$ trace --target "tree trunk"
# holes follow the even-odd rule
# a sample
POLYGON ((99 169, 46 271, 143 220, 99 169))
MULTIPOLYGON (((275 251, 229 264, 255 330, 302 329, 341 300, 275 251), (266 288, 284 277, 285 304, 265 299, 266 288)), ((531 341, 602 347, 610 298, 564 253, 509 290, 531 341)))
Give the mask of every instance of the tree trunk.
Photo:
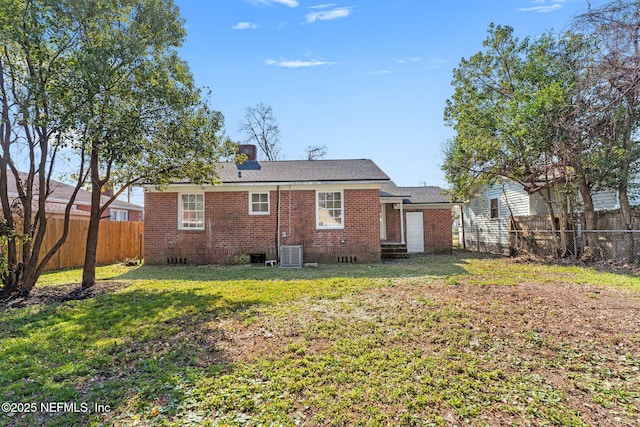
POLYGON ((552 245, 552 250, 556 255, 558 251, 558 239, 557 233, 558 229, 556 225, 555 218, 555 213, 553 207, 551 195, 550 190, 547 188, 540 191, 540 195, 547 209, 549 217, 552 233, 552 239, 551 237, 552 245), (547 193, 545 195, 545 189, 547 193))
POLYGON ((588 189, 584 189, 584 186, 581 186, 579 191, 583 200, 584 211, 585 217, 585 230, 597 230, 597 221, 591 193, 588 189))
POLYGON ((632 262, 634 259, 634 254, 635 252, 633 235, 631 232, 625 231, 632 229, 632 209, 629 200, 627 185, 624 185, 619 188, 619 199, 621 216, 622 216, 624 224, 624 231, 625 229, 623 240, 624 253, 621 254, 626 262, 632 262))
POLYGON ((90 167, 91 183, 91 203, 90 218, 87 235, 84 265, 83 268, 82 289, 86 289, 95 285, 96 280, 95 275, 99 226, 101 216, 102 212, 101 207, 101 200, 102 184, 99 175, 97 150, 93 150, 91 154, 91 163, 90 167))
POLYGON ((92 287, 96 281, 95 275, 97 251, 99 224, 99 213, 97 218, 93 215, 93 211, 89 223, 87 235, 85 256, 85 260, 83 268, 82 288, 84 289, 92 287))
MULTIPOLYGON (((584 182, 580 182, 578 186, 579 191, 583 202, 585 222, 585 231, 592 231, 597 229, 597 220, 590 189, 588 185, 584 182)), ((590 247, 590 237, 589 233, 583 233, 583 247, 590 247)))
POLYGON ((3 232, 6 236, 6 271, 0 271, 0 276, 3 286, 1 293, 7 295, 16 292, 18 288, 18 272, 16 271, 19 267, 17 261, 17 250, 14 230, 15 224, 12 217, 12 213, 7 194, 7 181, 8 177, 5 162, 1 160, 0 165, 0 191, 2 195, 1 199, 4 217, 3 232))

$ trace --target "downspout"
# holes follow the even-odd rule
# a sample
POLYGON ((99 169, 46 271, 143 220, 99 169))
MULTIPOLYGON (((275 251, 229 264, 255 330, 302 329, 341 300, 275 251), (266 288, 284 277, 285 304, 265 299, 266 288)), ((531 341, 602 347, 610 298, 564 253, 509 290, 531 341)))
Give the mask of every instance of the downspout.
POLYGON ((281 237, 280 226, 280 217, 281 213, 280 200, 280 185, 277 185, 277 202, 276 229, 275 243, 276 247, 276 256, 279 262, 280 260, 280 241, 281 237))
POLYGON ((403 205, 403 201, 401 201, 400 204, 401 229, 401 244, 405 244, 405 230, 404 232, 405 226, 404 222, 403 205))
POLYGON ((464 224, 464 206, 461 205, 460 207, 461 217, 462 237, 462 245, 463 249, 467 249, 466 244, 466 238, 465 234, 466 228, 464 224))

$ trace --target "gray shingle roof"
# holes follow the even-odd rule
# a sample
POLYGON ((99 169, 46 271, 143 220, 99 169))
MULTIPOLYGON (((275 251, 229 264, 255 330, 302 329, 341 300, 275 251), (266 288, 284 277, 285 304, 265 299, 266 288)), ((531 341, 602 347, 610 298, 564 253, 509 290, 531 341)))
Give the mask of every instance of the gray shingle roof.
POLYGON ((393 181, 390 181, 385 183, 380 186, 380 197, 409 197, 410 193, 397 186, 393 181))
POLYGON ((451 203, 447 195, 443 195, 444 190, 440 187, 434 186, 419 186, 417 187, 400 187, 401 190, 409 194, 408 199, 405 199, 404 203, 415 204, 451 203))
POLYGON ((353 159, 351 160, 317 160, 271 161, 248 161, 240 165, 233 163, 219 163, 218 172, 223 183, 255 183, 278 182, 313 182, 320 181, 324 182, 357 181, 388 181, 389 177, 372 161, 367 159, 353 159))
POLYGON ((403 197, 403 204, 427 204, 450 203, 449 198, 445 195, 442 194, 444 190, 441 187, 433 186, 403 187, 399 187, 392 181, 380 185, 380 197, 403 197))
MULTIPOLYGON (((52 192, 48 197, 48 202, 66 203, 70 198, 74 190, 73 186, 58 181, 50 180, 50 188, 52 192)), ((117 199, 109 207, 113 209, 120 209, 129 210, 142 211, 144 207, 117 199)), ((91 192, 80 188, 75 200, 75 205, 91 206, 91 192)), ((8 188, 8 193, 13 197, 17 197, 17 186, 13 174, 9 172, 7 184, 8 188)), ((37 199, 38 183, 34 181, 34 198, 37 199)), ((23 181, 26 181, 28 175, 20 171, 20 176, 23 181)), ((103 205, 110 198, 102 195, 101 198, 103 205)))

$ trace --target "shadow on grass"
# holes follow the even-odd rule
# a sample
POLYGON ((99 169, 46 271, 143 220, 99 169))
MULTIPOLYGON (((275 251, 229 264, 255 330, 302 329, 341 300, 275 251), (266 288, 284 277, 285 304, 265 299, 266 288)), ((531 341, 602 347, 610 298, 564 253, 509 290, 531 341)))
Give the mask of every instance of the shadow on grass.
MULTIPOLYGON (((108 405, 109 409, 118 413, 151 411, 154 402, 169 412, 186 399, 190 384, 202 375, 217 375, 230 363, 219 345, 225 334, 211 320, 219 316, 249 309, 254 301, 230 302, 217 293, 204 295, 189 291, 161 292, 126 289, 118 293, 101 295, 94 298, 50 305, 34 312, 33 308, 8 311, 0 314, 0 357, 3 367, 0 373, 0 393, 5 401, 18 403, 33 402, 39 405, 48 402, 64 402, 89 405, 89 413, 95 404, 108 405)), ((46 413, 39 410, 33 413, 0 414, 0 425, 88 425, 96 421, 95 416, 83 411, 75 412, 46 413)), ((98 415, 108 418, 109 414, 98 415)))
POLYGON ((287 281, 338 278, 366 278, 379 279, 405 277, 421 277, 426 276, 441 277, 470 274, 465 267, 469 258, 487 258, 487 255, 477 255, 467 252, 461 252, 448 255, 412 255, 410 258, 369 264, 321 264, 317 267, 307 267, 300 269, 284 269, 276 267, 268 267, 260 265, 252 266, 238 266, 216 265, 203 266, 153 265, 144 265, 136 269, 129 271, 114 279, 139 280, 150 280, 219 281, 242 280, 278 280, 287 281))

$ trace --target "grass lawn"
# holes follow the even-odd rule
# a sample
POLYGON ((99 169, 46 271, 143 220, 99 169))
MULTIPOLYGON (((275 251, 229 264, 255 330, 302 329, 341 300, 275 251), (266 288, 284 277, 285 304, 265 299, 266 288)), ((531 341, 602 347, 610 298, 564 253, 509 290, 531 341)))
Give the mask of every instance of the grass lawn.
POLYGON ((482 425, 640 426, 640 277, 629 273, 601 272, 591 268, 518 263, 509 259, 461 253, 450 256, 428 256, 372 265, 325 265, 297 270, 262 267, 109 266, 98 268, 99 285, 89 292, 68 298, 80 279, 80 269, 44 274, 29 301, 14 301, 0 310, 0 401, 9 403, 0 414, 0 425, 21 426, 50 425, 56 426, 313 425, 482 425))

